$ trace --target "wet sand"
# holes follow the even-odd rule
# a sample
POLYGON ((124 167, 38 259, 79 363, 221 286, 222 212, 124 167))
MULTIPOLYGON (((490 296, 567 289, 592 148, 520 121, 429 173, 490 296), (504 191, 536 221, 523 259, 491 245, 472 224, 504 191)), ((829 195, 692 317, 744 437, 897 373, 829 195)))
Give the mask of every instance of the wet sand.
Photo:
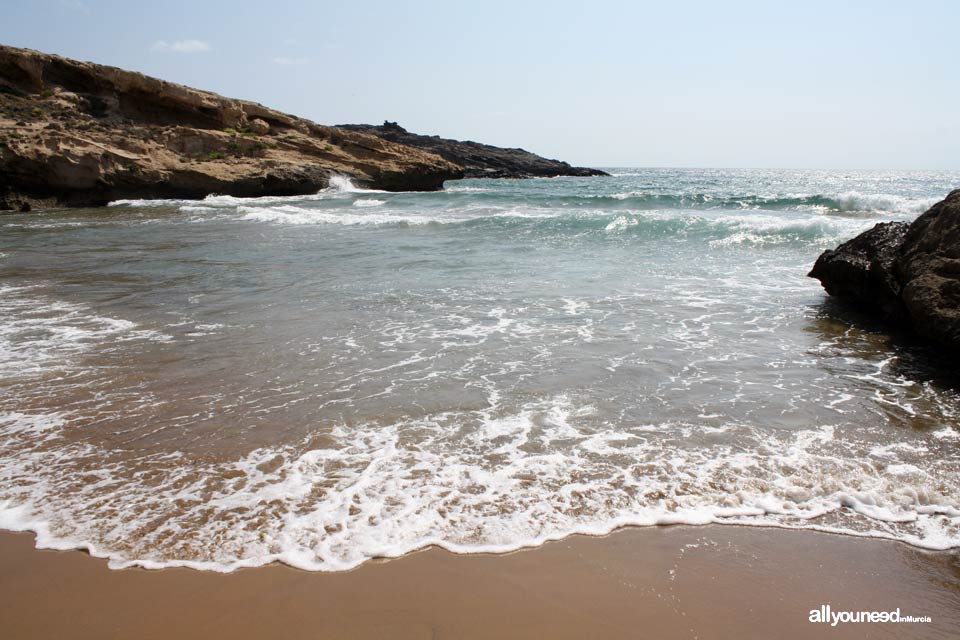
POLYGON ((311 573, 277 565, 224 575, 183 569, 113 571, 101 560, 82 553, 35 550, 32 534, 0 533, 0 627, 4 638, 399 638, 818 638, 953 638, 960 628, 960 553, 929 553, 895 542, 805 532, 729 526, 675 527, 625 529, 603 538, 576 537, 507 555, 456 555, 433 548, 398 559, 369 562, 348 573, 311 573), (808 622, 808 613, 825 603, 837 610, 901 610, 902 614, 931 616, 931 624, 841 624, 836 627, 808 622))

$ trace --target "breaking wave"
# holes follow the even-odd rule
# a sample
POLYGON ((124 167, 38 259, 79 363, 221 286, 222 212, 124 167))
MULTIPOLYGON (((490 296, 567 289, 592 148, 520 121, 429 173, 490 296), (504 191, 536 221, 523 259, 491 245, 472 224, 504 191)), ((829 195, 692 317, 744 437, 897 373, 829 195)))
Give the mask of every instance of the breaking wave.
POLYGON ((277 561, 310 570, 336 571, 433 545, 458 553, 511 551, 576 534, 605 534, 618 527, 710 523, 795 528, 888 539, 931 550, 960 549, 960 397, 954 389, 906 373, 886 340, 824 314, 822 289, 805 275, 820 251, 881 221, 912 219, 956 181, 954 175, 638 170, 611 178, 465 182, 438 193, 385 193, 359 189, 345 177, 307 196, 247 198, 217 195, 198 200, 126 200, 105 209, 10 216, 1 219, 0 271, 0 528, 36 532, 38 547, 86 549, 117 567, 189 567, 223 572, 277 561))
POLYGON ((944 489, 960 485, 955 470, 924 470, 912 464, 895 464, 890 451, 835 441, 833 427, 770 434, 736 422, 712 427, 685 424, 643 425, 599 433, 580 424, 594 409, 560 397, 527 405, 518 413, 483 412, 377 426, 336 427, 329 448, 263 448, 231 463, 195 467, 176 454, 125 461, 108 451, 84 445, 49 446, 62 420, 56 416, 0 413, 0 440, 19 455, 2 459, 0 477, 13 489, 0 504, 0 528, 35 531, 39 548, 80 548, 110 560, 110 567, 188 567, 225 572, 278 561, 307 570, 347 570, 370 558, 399 556, 430 545, 459 553, 506 552, 577 534, 603 535, 623 526, 733 524, 808 529, 896 540, 927 549, 942 550, 960 547, 960 496, 944 489), (736 437, 736 451, 722 446, 686 447, 684 440, 721 440, 736 437), (32 450, 23 447, 25 433, 45 444, 32 450), (453 436, 467 425, 476 425, 466 439, 453 436))
POLYGON ((381 190, 366 189, 355 186, 349 178, 342 176, 332 176, 329 181, 329 186, 313 194, 309 194, 290 196, 276 196, 242 197, 214 194, 209 195, 201 199, 122 199, 110 202, 107 206, 114 207, 150 208, 157 207, 196 207, 205 206, 214 208, 227 206, 284 204, 293 202, 326 200, 333 197, 372 193, 389 193, 381 190))
MULTIPOLYGON (((782 215, 758 213, 704 215, 691 212, 633 212, 609 213, 599 210, 569 213, 555 210, 522 208, 502 210, 478 209, 448 210, 436 213, 391 209, 382 201, 361 200, 354 203, 353 211, 288 205, 261 207, 239 206, 235 212, 242 221, 292 225, 331 225, 365 227, 404 227, 417 226, 458 227, 469 230, 551 236, 588 234, 603 237, 621 236, 642 239, 673 238, 695 239, 707 242, 740 243, 827 242, 846 238, 870 227, 877 220, 810 215, 782 215), (377 208, 377 213, 357 212, 356 208, 377 208)), ((193 221, 202 222, 209 218, 201 217, 193 221)))

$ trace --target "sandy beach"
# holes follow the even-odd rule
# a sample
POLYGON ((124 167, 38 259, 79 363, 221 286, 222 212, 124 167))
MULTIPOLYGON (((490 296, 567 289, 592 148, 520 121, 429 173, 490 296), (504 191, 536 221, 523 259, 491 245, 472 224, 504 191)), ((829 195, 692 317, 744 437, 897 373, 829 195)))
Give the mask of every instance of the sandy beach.
POLYGON ((39 1, 6 3, 0 23, 0 640, 590 640, 960 639, 960 72, 956 60, 960 3, 714 2, 271 3, 39 1))
POLYGON ((182 569, 113 571, 103 561, 80 552, 36 551, 30 534, 1 534, 0 539, 0 621, 6 638, 423 638, 818 638, 947 638, 960 625, 960 558, 954 553, 928 553, 899 543, 816 533, 735 526, 629 528, 602 538, 577 537, 506 555, 456 555, 434 548, 393 560, 369 562, 352 571, 337 573, 305 572, 278 565, 223 574, 182 569), (900 610, 903 615, 930 616, 931 623, 841 623, 836 627, 808 622, 809 611, 829 603, 834 610, 900 610))

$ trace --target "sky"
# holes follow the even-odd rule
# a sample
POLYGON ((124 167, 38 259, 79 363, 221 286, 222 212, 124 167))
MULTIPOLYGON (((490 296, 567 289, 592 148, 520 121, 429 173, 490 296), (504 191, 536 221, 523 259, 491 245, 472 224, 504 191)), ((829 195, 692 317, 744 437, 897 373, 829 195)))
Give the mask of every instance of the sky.
POLYGON ((226 95, 251 100, 325 124, 398 122, 411 131, 514 147, 588 166, 645 166, 903 169, 960 169, 960 1, 746 1, 577 2, 572 1, 394 2, 216 1, 6 0, 0 24, 0 42, 125 68, 226 95))

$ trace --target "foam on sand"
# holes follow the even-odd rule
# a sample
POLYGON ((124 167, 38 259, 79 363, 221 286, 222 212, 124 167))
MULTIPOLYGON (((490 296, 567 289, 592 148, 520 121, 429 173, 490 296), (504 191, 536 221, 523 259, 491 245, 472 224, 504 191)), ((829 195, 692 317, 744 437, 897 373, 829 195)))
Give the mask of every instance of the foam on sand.
POLYGON ((954 175, 634 170, 616 178, 472 182, 451 193, 369 193, 341 180, 313 196, 246 199, 213 195, 201 201, 124 202, 111 209, 3 217, 1 226, 0 345, 0 527, 36 532, 39 547, 86 549, 116 566, 186 566, 223 572, 278 561, 312 570, 336 571, 434 544, 458 553, 508 551, 579 533, 597 535, 625 526, 720 523, 804 529, 895 540, 927 550, 960 548, 960 460, 956 453, 960 396, 929 369, 922 355, 837 315, 807 271, 820 250, 883 220, 904 219, 954 175))
POLYGON ((55 415, 0 415, 4 448, 19 455, 5 457, 0 469, 6 495, 0 510, 0 527, 35 531, 39 548, 81 548, 110 559, 112 567, 140 566, 151 568, 182 566, 222 571, 279 561, 308 570, 345 570, 373 557, 396 557, 431 544, 459 553, 511 551, 576 534, 602 535, 622 526, 725 523, 811 529, 898 540, 926 549, 960 548, 960 495, 948 487, 960 486, 954 464, 926 470, 861 451, 855 443, 838 442, 831 427, 772 435, 741 424, 725 424, 720 429, 738 432, 738 451, 720 445, 692 450, 681 443, 705 433, 698 425, 673 424, 654 431, 626 426, 616 433, 594 433, 582 421, 594 411, 559 397, 525 405, 517 414, 496 410, 438 415, 430 419, 334 428, 330 448, 266 447, 227 464, 199 465, 178 454, 125 460, 116 452, 50 440, 50 431, 64 422, 55 415), (469 438, 455 435, 471 424, 469 438))

